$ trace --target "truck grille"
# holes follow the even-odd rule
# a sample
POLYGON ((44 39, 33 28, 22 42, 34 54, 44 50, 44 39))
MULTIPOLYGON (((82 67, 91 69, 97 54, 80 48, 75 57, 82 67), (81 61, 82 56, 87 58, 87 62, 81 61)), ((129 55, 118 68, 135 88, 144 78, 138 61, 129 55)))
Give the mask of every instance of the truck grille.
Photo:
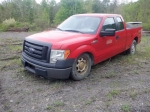
POLYGON ((42 61, 47 61, 48 46, 39 45, 37 44, 26 41, 24 41, 24 48, 23 49, 25 53, 29 56, 42 61))

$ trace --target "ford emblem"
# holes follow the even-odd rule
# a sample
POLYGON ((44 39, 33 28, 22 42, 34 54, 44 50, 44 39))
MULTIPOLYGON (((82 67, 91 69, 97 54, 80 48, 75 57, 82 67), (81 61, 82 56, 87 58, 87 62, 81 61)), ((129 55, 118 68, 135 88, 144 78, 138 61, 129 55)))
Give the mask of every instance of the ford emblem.
POLYGON ((30 47, 29 46, 29 51, 30 53, 34 53, 35 49, 30 47))

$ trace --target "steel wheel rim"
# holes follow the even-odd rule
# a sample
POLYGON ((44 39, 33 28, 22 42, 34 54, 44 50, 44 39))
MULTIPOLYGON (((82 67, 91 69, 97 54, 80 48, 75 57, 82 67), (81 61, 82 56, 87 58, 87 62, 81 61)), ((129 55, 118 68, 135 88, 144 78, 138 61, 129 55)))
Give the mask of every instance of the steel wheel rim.
POLYGON ((76 65, 76 70, 79 75, 83 75, 87 72, 88 68, 88 60, 84 57, 82 57, 78 59, 76 65))
POLYGON ((131 54, 134 54, 135 52, 135 43, 134 43, 131 48, 131 54))

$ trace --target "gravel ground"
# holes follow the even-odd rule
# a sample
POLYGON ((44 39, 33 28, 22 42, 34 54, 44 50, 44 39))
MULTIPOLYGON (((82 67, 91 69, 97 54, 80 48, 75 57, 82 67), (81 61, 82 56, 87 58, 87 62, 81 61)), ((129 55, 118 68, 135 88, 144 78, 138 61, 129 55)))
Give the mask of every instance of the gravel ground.
POLYGON ((24 37, 25 37, 34 33, 0 33, 0 112, 150 112, 150 37, 143 37, 142 41, 137 47, 137 54, 133 56, 127 55, 118 55, 110 59, 92 67, 91 75, 85 79, 81 81, 74 81, 70 79, 66 80, 48 80, 28 72, 22 67, 21 62, 21 58, 22 44, 24 37))

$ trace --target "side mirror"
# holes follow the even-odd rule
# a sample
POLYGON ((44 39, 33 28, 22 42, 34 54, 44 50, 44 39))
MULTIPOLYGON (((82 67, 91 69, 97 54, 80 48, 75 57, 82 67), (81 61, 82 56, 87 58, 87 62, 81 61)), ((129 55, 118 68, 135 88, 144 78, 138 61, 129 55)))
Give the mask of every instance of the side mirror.
POLYGON ((105 31, 101 31, 100 34, 101 37, 106 36, 115 36, 115 33, 116 29, 106 29, 105 31))

